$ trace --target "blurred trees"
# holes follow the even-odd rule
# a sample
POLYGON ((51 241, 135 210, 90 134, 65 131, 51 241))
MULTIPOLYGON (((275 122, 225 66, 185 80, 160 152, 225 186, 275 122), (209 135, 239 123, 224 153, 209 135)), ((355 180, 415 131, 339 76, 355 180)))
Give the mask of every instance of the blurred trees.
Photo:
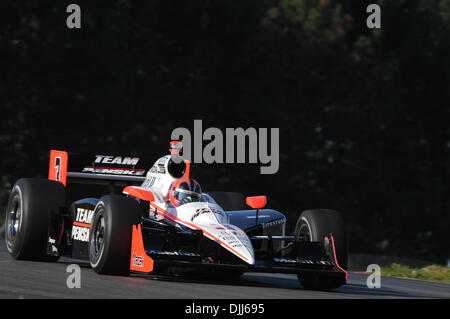
POLYGON ((27 1, 1 3, 0 38, 0 96, 1 202, 5 204, 8 190, 18 177, 46 175, 49 148, 62 148, 84 152, 135 153, 157 157, 166 153, 171 131, 178 126, 192 128, 194 119, 203 119, 203 127, 279 127, 281 139, 280 170, 275 176, 259 175, 259 165, 195 165, 195 173, 205 189, 239 190, 249 195, 263 193, 269 194, 269 206, 287 213, 292 224, 301 210, 314 207, 336 208, 344 213, 351 237, 350 248, 352 252, 387 254, 441 261, 450 256, 446 243, 450 222, 448 190, 450 138, 449 134, 450 50, 450 0, 403 0, 377 1, 382 10, 381 29, 368 30, 365 23, 367 5, 375 1, 330 0, 162 1, 77 1, 82 11, 81 30, 69 30, 66 26, 66 6, 73 1, 27 1))

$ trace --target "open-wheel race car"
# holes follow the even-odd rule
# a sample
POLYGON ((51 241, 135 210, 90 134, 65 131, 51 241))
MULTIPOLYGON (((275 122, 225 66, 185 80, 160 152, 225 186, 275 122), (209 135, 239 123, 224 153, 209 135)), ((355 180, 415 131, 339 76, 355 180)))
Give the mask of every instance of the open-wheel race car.
POLYGON ((235 277, 247 272, 286 273, 296 274, 302 286, 311 289, 334 289, 346 283, 347 247, 342 216, 337 211, 324 209, 308 210, 301 213, 296 221, 294 234, 286 235, 286 216, 278 211, 264 208, 267 200, 265 196, 253 196, 247 197, 235 192, 204 192, 199 183, 190 177, 190 163, 181 156, 181 142, 172 141, 169 155, 159 158, 153 165, 144 158, 100 155, 86 156, 55 150, 50 151, 49 179, 35 178, 23 178, 18 180, 12 188, 6 214, 6 246, 12 258, 25 260, 56 261, 62 256, 88 261, 96 273, 116 275, 141 274, 169 274, 185 270, 200 274, 219 274, 223 276, 235 277), (121 195, 101 195, 95 194, 75 200, 71 200, 71 185, 80 183, 87 188, 94 184, 102 184, 121 187, 121 195), (243 209, 244 200, 249 207, 243 209))

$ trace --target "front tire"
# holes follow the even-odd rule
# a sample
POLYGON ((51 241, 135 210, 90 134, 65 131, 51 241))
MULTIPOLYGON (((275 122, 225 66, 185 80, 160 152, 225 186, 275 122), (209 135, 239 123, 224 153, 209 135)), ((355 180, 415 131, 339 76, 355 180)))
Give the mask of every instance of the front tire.
POLYGON ((5 240, 7 249, 9 253, 14 259, 38 261, 56 261, 59 256, 52 256, 47 254, 48 231, 51 221, 52 213, 58 213, 59 209, 65 206, 66 195, 64 186, 59 182, 45 179, 31 178, 18 179, 11 192, 7 208, 5 222, 5 240))
POLYGON ((89 258, 91 266, 95 272, 102 274, 115 275, 129 275, 132 234, 132 226, 137 224, 141 221, 142 213, 142 209, 139 204, 135 199, 126 197, 119 195, 108 195, 101 198, 95 209, 91 225, 89 236, 89 258))
MULTIPOLYGON (((345 231, 344 222, 341 214, 337 211, 326 209, 314 209, 302 212, 297 221, 294 233, 295 236, 304 239, 302 240, 314 241, 323 243, 324 237, 328 237, 331 233, 334 239, 336 256, 339 266, 344 269, 347 269, 348 254, 347 241, 345 231)), ((324 276, 311 276, 313 277, 298 276, 298 278, 303 287, 310 289, 327 290, 337 288, 345 282, 324 276)))

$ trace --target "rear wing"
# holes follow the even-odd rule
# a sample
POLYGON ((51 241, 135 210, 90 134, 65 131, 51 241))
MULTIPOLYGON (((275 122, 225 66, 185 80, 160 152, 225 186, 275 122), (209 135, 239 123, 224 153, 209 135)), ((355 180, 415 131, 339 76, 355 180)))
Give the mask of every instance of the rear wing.
POLYGON ((149 169, 152 167, 154 160, 152 159, 134 156, 114 156, 98 154, 92 155, 85 155, 57 150, 50 150, 50 156, 49 171, 48 178, 51 180, 59 181, 65 186, 70 182, 75 182, 101 184, 123 184, 127 185, 131 183, 143 182, 149 169))

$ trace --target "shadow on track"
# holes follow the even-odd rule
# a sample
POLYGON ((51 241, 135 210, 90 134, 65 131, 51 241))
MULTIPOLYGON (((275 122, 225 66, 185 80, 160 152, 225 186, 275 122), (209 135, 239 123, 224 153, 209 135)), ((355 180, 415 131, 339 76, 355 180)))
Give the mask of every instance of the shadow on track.
MULTIPOLYGON (((308 290, 303 288, 295 276, 257 273, 244 273, 241 277, 233 278, 217 275, 212 275, 169 274, 146 275, 132 274, 128 277, 121 277, 130 279, 132 281, 138 280, 144 282, 151 280, 170 282, 205 284, 221 286, 226 285, 239 287, 250 287, 273 288, 287 289, 292 290, 309 291, 318 293, 317 297, 321 297, 320 293, 325 293, 324 297, 337 297, 341 294, 344 299, 347 296, 351 298, 429 298, 429 296, 398 291, 386 288, 376 288, 372 289, 368 288, 365 282, 366 276, 357 274, 350 273, 348 283, 336 289, 324 291, 316 290, 308 290)), ((84 269, 91 269, 90 265, 87 261, 73 260, 66 258, 61 258, 57 263, 70 264, 75 263, 84 269)))

